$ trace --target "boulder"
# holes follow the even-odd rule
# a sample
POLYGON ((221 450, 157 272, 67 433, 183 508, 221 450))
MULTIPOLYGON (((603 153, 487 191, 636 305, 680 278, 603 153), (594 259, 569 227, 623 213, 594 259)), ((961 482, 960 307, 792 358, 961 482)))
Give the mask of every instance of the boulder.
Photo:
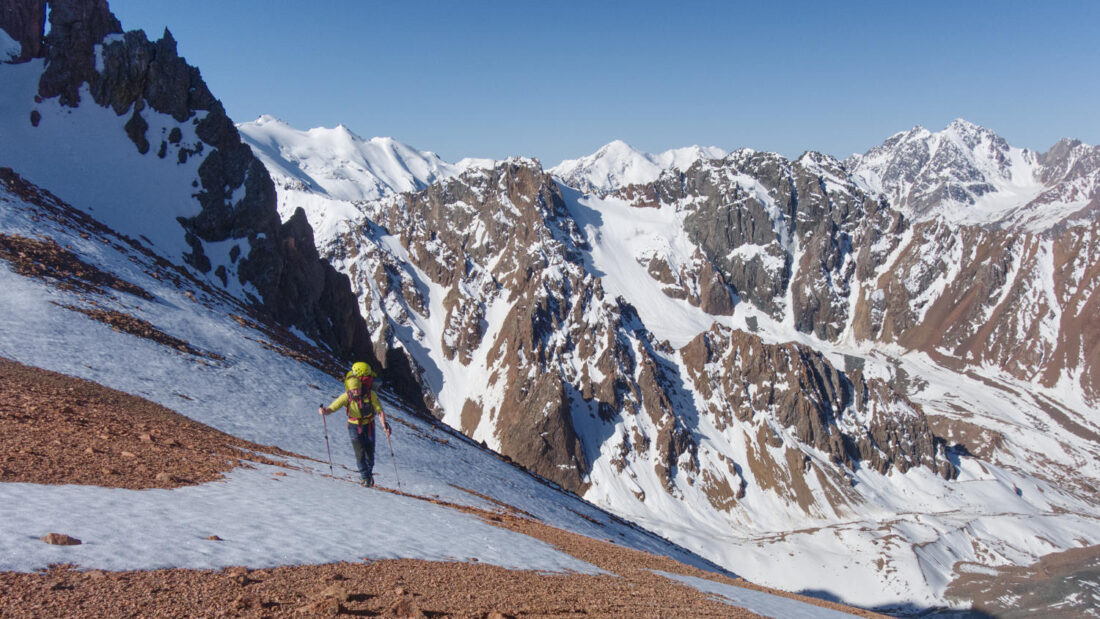
POLYGON ((40 539, 48 544, 55 545, 71 546, 76 545, 81 545, 82 541, 80 540, 65 534, 53 533, 49 533, 41 538, 40 539))

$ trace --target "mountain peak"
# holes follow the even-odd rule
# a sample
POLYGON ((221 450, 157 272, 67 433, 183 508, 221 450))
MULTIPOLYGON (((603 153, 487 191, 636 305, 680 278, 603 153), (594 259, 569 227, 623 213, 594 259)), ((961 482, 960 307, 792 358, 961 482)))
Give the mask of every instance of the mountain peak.
POLYGON ((986 131, 984 128, 963 118, 955 118, 947 127, 947 129, 952 130, 979 131, 986 131))
POLYGON ((620 139, 616 139, 601 147, 593 156, 595 157, 613 155, 634 155, 632 154, 644 155, 643 152, 635 148, 626 142, 620 139))
POLYGON ((691 146, 667 150, 658 154, 652 154, 639 150, 622 140, 615 140, 605 145, 593 154, 576 159, 566 160, 549 170, 554 175, 562 179, 565 183, 587 192, 605 194, 627 185, 653 182, 665 171, 671 169, 685 170, 699 160, 724 158, 727 154, 725 150, 715 147, 691 146))
MULTIPOLYGON (((293 186, 321 188, 329 198, 348 201, 373 200, 395 193, 414 190, 429 185, 439 179, 461 173, 461 168, 444 162, 433 153, 419 150, 391 137, 362 138, 342 123, 332 128, 320 127, 302 131, 270 115, 264 115, 255 121, 238 125, 242 137, 271 171, 277 182, 284 186, 293 186)), ((313 209, 306 209, 311 223, 317 229, 325 229, 331 222, 313 209)), ((280 212, 287 217, 299 203, 285 194, 280 197, 280 212)))
POLYGON ((1044 156, 1012 145, 994 131, 962 118, 956 118, 941 131, 932 133, 918 127, 906 133, 899 133, 864 154, 851 157, 846 162, 857 184, 866 191, 884 194, 894 206, 907 210, 916 219, 944 218, 955 223, 974 224, 1021 225, 1027 222, 1029 232, 1045 230, 1058 223, 1072 208, 1065 206, 1061 211, 1048 209, 1036 199, 1052 188, 1046 184, 1062 178, 1071 168, 1073 141, 1060 141, 1044 156), (1045 169, 1053 167, 1060 171, 1055 172, 1045 169))
POLYGON ((272 124, 277 125, 290 126, 286 122, 272 115, 266 114, 262 114, 255 120, 250 123, 261 127, 262 126, 272 124))
POLYGON ((950 123, 940 135, 956 136, 962 139, 971 150, 979 140, 986 139, 1003 142, 1003 140, 996 132, 961 118, 957 118, 950 123))

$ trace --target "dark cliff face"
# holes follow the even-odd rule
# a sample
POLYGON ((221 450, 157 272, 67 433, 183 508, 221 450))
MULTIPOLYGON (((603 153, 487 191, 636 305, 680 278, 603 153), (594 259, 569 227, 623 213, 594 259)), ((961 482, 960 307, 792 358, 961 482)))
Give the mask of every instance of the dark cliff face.
MULTIPOLYGON (((150 42, 140 30, 125 33, 104 0, 49 0, 50 33, 39 48, 29 43, 43 40, 44 20, 46 2, 30 0, 1 0, 0 25, 24 45, 24 52, 45 59, 45 69, 38 86, 41 98, 57 97, 64 106, 98 105, 130 118, 124 128, 139 153, 164 158, 171 142, 180 163, 191 157, 202 157, 195 195, 202 208, 197 216, 164 225, 181 225, 191 251, 184 256, 184 261, 205 274, 214 269, 204 250, 204 243, 234 239, 250 250, 233 258, 241 284, 251 284, 260 295, 252 300, 272 319, 297 328, 328 347, 341 358, 366 360, 378 366, 367 330, 346 277, 319 258, 313 243, 313 234, 300 211, 284 224, 277 215, 275 188, 264 166, 253 156, 219 102, 207 88, 199 71, 178 55, 175 40, 167 30, 159 41, 150 42), (152 112, 168 115, 180 125, 165 135, 150 135, 144 115, 152 112), (192 147, 179 147, 180 127, 191 124, 200 141, 192 147), (85 86, 92 100, 82 100, 81 91, 85 86)), ((215 270, 214 275, 227 284, 225 268, 215 270)), ((408 377, 395 377, 400 384, 408 377)))
POLYGON ((0 27, 22 46, 22 54, 12 61, 17 62, 23 62, 35 57, 39 57, 42 53, 44 27, 46 16, 46 0, 0 0, 0 27))

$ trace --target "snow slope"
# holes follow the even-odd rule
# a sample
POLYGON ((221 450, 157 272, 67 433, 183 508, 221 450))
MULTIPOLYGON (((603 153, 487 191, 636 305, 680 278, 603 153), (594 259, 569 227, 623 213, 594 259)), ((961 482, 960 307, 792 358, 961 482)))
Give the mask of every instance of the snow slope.
POLYGON ((0 29, 0 62, 4 62, 13 59, 18 58, 22 53, 22 46, 19 42, 14 40, 6 31, 0 29))
MULTIPOLYGON (((129 118, 91 104, 73 108, 60 105, 56 98, 35 102, 44 60, 37 59, 19 65, 0 65, 0 78, 5 86, 0 90, 0 166, 10 167, 31 182, 48 189, 63 200, 79 204, 90 214, 122 234, 148 239, 171 259, 177 260, 190 249, 184 240, 184 230, 176 221, 177 217, 193 217, 200 211, 200 203, 192 197, 202 159, 194 156, 182 165, 174 157, 141 156, 123 128, 129 118), (42 116, 36 127, 29 121, 33 109, 42 116)), ((149 126, 148 135, 159 136, 176 123, 168 116, 146 109, 142 114, 149 126)), ((191 148, 199 142, 192 123, 185 123, 187 134, 173 148, 191 148)), ((86 84, 80 93, 83 101, 92 102, 86 84)))

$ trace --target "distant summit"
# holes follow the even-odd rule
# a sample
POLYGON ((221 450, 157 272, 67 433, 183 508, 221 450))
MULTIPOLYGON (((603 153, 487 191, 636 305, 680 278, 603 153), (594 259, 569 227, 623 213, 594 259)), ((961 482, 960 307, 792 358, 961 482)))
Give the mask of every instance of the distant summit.
POLYGON ((1064 140, 1055 145, 1048 156, 1012 146, 993 131, 962 119, 955 119, 943 131, 933 132, 920 126, 897 134, 862 155, 854 155, 845 161, 855 181, 865 190, 885 195, 893 205, 904 210, 919 221, 939 216, 956 223, 999 225, 1037 233, 1072 220, 1085 208, 1096 208, 1096 189, 1100 186, 1097 150, 1079 142, 1064 140))
POLYGON ((362 138, 341 124, 334 128, 318 128, 299 130, 272 116, 265 115, 252 122, 241 123, 237 127, 245 141, 272 172, 281 187, 296 183, 340 200, 352 201, 377 199, 391 194, 422 189, 439 179, 455 175, 461 170, 458 166, 445 162, 433 153, 419 150, 388 137, 362 138))
POLYGON ((602 147, 594 154, 577 159, 565 160, 548 171, 566 183, 587 193, 606 194, 625 185, 648 183, 654 181, 667 169, 686 169, 698 160, 707 159, 719 159, 726 156, 727 152, 716 147, 693 146, 665 151, 656 155, 643 152, 620 140, 615 140, 602 147))

